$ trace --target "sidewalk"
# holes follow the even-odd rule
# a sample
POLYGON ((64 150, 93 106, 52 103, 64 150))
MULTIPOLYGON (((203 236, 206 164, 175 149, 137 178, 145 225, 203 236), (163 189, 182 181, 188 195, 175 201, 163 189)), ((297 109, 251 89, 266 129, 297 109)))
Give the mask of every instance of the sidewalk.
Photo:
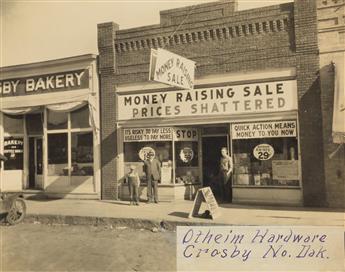
MULTIPOLYGON (((149 204, 143 203, 139 206, 130 206, 128 202, 119 201, 82 200, 62 199, 40 199, 36 200, 26 200, 28 206, 26 221, 31 222, 71 224, 102 224, 136 228, 158 226, 164 223, 166 228, 173 229, 178 225, 212 224, 241 225, 301 225, 324 226, 340 226, 344 227, 345 221, 345 214, 342 210, 319 209, 315 208, 295 207, 250 206, 230 204, 220 204, 220 216, 214 220, 201 218, 193 218, 189 219, 188 215, 193 205, 193 201, 162 202, 158 204, 149 204)), ((201 212, 207 208, 203 205, 200 210, 201 212)))

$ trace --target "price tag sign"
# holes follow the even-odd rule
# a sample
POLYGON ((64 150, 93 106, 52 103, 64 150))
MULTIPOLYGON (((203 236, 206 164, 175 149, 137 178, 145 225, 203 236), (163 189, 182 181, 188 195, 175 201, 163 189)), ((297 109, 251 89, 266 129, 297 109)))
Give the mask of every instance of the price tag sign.
POLYGON ((259 144, 254 148, 253 153, 254 157, 259 160, 267 160, 271 159, 274 155, 274 149, 271 145, 267 144, 259 144))

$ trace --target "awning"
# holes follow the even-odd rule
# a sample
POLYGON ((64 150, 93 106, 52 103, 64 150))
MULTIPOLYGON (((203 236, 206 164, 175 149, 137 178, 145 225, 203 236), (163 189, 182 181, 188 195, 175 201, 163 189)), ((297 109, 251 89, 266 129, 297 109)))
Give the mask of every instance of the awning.
POLYGON ((344 63, 345 59, 343 55, 343 57, 338 59, 334 61, 335 67, 335 74, 334 97, 333 119, 332 130, 333 143, 341 144, 345 143, 345 95, 344 80, 345 76, 344 63))
POLYGON ((49 109, 54 111, 67 112, 73 111, 87 104, 88 104, 89 108, 90 116, 89 123, 94 129, 97 135, 100 128, 99 119, 97 109, 97 99, 96 94, 92 92, 87 89, 83 89, 76 91, 69 91, 61 93, 58 92, 35 95, 20 96, 12 97, 0 98, 0 111, 1 111, 7 114, 17 115, 20 114, 32 113, 40 107, 45 106, 49 109))

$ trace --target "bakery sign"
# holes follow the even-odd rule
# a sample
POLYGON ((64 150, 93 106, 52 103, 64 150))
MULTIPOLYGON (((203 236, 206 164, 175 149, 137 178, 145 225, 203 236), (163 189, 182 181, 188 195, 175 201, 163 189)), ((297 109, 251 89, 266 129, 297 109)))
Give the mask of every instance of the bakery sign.
POLYGON ((155 118, 164 118, 187 117, 192 118, 196 116, 232 115, 289 111, 298 110, 297 87, 296 80, 283 81, 234 85, 229 85, 210 88, 195 89, 191 91, 187 90, 171 91, 134 94, 118 94, 117 98, 118 120, 131 120, 155 118))
POLYGON ((42 75, 23 78, 19 78, 11 79, 0 80, 0 97, 20 96, 61 91, 65 91, 88 88, 89 86, 89 73, 87 69, 77 70, 73 71, 42 75))

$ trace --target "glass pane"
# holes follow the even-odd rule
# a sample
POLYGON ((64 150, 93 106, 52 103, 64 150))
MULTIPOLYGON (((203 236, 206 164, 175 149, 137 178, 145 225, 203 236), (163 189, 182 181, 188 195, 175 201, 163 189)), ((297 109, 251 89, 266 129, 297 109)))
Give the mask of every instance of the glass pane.
POLYGON ((41 115, 41 113, 39 114, 27 114, 26 117, 26 126, 28 135, 42 135, 43 133, 43 112, 41 115))
POLYGON ((68 174, 68 142, 67 133, 61 133, 57 134, 48 134, 48 175, 53 176, 57 176, 55 175, 62 176, 62 175, 67 176, 68 174))
POLYGON ((89 111, 88 106, 85 106, 75 111, 71 112, 71 127, 74 128, 86 128, 90 127, 89 122, 89 111))
POLYGON ((24 133, 23 126, 23 115, 15 116, 3 114, 3 120, 4 128, 4 132, 8 134, 22 134, 24 133))
POLYGON ((7 170, 23 170, 23 149, 24 145, 23 138, 6 137, 4 140, 4 154, 7 158, 7 161, 4 162, 4 169, 7 170))
POLYGON ((71 176, 93 176, 93 133, 91 132, 87 132, 85 133, 72 133, 72 150, 71 148, 72 154, 72 167, 71 176))
POLYGON ((68 113, 55 112, 53 111, 48 110, 48 129, 52 130, 57 129, 67 129, 68 115, 68 113))
POLYGON ((176 183, 193 183, 198 181, 199 172, 198 143, 199 142, 183 141, 180 142, 175 142, 175 146, 176 174, 175 172, 176 178, 176 183))
POLYGON ((172 177, 172 142, 167 142, 162 141, 158 142, 130 142, 124 143, 125 172, 126 174, 129 170, 129 166, 132 164, 136 165, 136 169, 142 181, 146 183, 146 178, 143 167, 144 165, 143 161, 147 159, 147 155, 152 152, 156 158, 160 161, 162 165, 161 174, 161 178, 160 182, 164 184, 173 182, 172 177))
POLYGON ((234 173, 233 180, 234 184, 239 185, 266 186, 299 186, 298 165, 298 147, 297 138, 293 137, 285 137, 283 138, 244 139, 238 140, 233 140, 233 147, 234 173))

